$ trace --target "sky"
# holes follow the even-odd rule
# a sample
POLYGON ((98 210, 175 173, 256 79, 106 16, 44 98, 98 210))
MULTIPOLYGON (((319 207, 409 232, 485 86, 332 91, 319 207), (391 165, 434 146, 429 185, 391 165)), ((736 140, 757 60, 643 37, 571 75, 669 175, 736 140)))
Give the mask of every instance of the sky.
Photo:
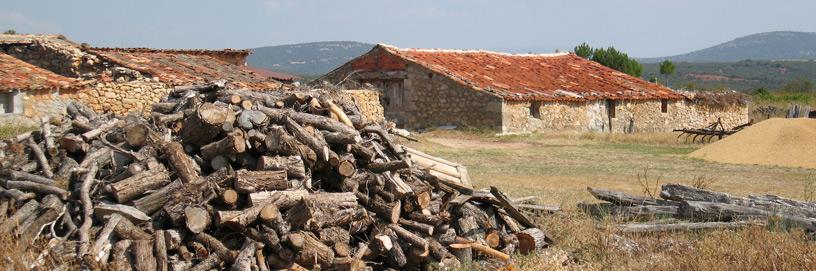
POLYGON ((711 46, 739 37, 760 32, 784 30, 816 32, 816 22, 813 18, 816 0, 602 0, 560 1, 414 0, 248 0, 244 1, 186 0, 144 0, 132 1, 98 0, 0 0, 0 30, 13 29, 21 33, 60 33, 77 42, 85 42, 95 46, 118 47, 189 48, 244 48, 317 41, 345 40, 388 44, 404 47, 472 49, 483 49, 514 52, 551 52, 557 49, 569 50, 584 41, 593 46, 613 46, 636 57, 654 57, 681 54, 711 46))

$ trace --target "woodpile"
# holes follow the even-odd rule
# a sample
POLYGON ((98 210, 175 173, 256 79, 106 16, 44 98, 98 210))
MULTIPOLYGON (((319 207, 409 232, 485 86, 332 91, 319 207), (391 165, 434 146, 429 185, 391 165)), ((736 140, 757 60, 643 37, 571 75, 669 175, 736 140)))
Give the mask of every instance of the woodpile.
POLYGON ((622 192, 601 189, 587 188, 594 197, 607 202, 591 204, 580 203, 578 207, 589 213, 596 215, 614 215, 626 220, 649 220, 665 218, 683 220, 676 223, 635 223, 619 225, 619 231, 634 233, 694 230, 717 229, 731 229, 744 227, 750 224, 765 224, 774 223, 781 226, 799 227, 812 234, 816 233, 816 202, 803 202, 772 195, 753 195, 746 197, 738 197, 723 193, 677 184, 664 184, 660 190, 660 199, 631 195, 622 192))
MULTIPOLYGON (((20 259, 31 268, 43 267, 46 262, 67 263, 73 258, 86 266, 104 266, 126 270, 275 270, 279 269, 376 270, 428 267, 454 268, 466 261, 486 259, 509 265, 512 252, 532 253, 553 241, 520 210, 519 204, 529 199, 511 199, 496 188, 474 191, 462 166, 399 145, 387 128, 368 124, 353 104, 338 103, 329 92, 269 93, 226 89, 219 83, 175 88, 166 98, 152 106, 153 112, 149 118, 131 115, 123 118, 98 114, 79 104, 69 104, 67 118, 42 122, 39 130, 16 136, 3 144, 0 201, 0 232, 13 235, 21 243, 40 256, 20 259)), ((527 209, 548 211, 552 209, 525 203, 527 209)))

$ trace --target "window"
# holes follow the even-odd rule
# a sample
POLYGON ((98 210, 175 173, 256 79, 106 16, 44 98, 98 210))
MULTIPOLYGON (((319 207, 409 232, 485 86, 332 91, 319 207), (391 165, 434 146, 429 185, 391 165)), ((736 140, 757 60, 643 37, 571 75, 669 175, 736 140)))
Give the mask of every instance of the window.
POLYGON ((541 102, 539 101, 532 101, 530 107, 530 116, 534 117, 535 118, 541 119, 541 114, 540 110, 541 106, 541 102))
POLYGON ((608 114, 609 118, 615 118, 616 116, 616 102, 612 100, 607 100, 607 106, 608 114))
POLYGON ((10 114, 14 113, 14 93, 12 92, 7 92, 5 93, 0 93, 0 114, 10 114))
POLYGON ((661 113, 667 113, 668 109, 668 105, 667 100, 663 99, 665 100, 661 100, 661 113))

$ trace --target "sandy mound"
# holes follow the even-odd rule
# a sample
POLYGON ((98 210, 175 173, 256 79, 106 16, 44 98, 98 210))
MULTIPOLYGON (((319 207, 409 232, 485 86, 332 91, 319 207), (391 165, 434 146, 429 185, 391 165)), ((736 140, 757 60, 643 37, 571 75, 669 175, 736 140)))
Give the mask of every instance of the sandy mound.
POLYGON ((692 157, 701 158, 705 160, 725 163, 770 165, 792 167, 816 168, 816 119, 799 119, 771 119, 760 122, 720 141, 708 145, 688 155, 692 157))

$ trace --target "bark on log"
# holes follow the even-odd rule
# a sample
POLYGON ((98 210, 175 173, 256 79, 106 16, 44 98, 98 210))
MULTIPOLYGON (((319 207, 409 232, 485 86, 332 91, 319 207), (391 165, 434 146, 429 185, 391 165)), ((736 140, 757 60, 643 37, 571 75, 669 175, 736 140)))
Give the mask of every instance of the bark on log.
POLYGON ((80 198, 82 205, 83 221, 79 229, 79 238, 80 244, 78 248, 77 259, 81 259, 87 254, 90 243, 90 229, 92 225, 93 205, 90 196, 90 190, 92 185, 95 181, 95 176, 98 169, 96 164, 92 164, 88 172, 84 178, 80 188, 80 198))
POLYGON ((30 200, 21 207, 11 216, 0 224, 0 234, 9 234, 25 220, 31 216, 35 214, 40 204, 35 200, 30 200))
POLYGON ((27 139, 29 148, 31 149, 39 165, 41 170, 45 177, 49 178, 53 178, 54 174, 48 160, 43 151, 39 146, 31 137, 30 137, 27 139))
POLYGON ((228 135, 224 138, 220 140, 210 143, 201 147, 201 157, 206 160, 210 160, 217 156, 222 155, 229 156, 236 155, 242 153, 246 151, 246 139, 244 136, 243 132, 233 132, 228 135))
POLYGON ((107 262, 108 256, 111 249, 113 245, 113 239, 111 235, 120 220, 124 219, 121 215, 113 213, 108 217, 105 225, 98 235, 97 233, 96 239, 93 245, 90 250, 90 254, 96 262, 107 262))
POLYGON ((491 194, 493 194, 499 202, 501 207, 514 219, 521 223, 524 227, 529 228, 534 228, 537 226, 530 221, 527 217, 516 208, 509 198, 500 191, 495 186, 491 186, 491 194))
POLYGON ((742 200, 731 196, 725 193, 716 192, 700 189, 678 184, 664 184, 661 189, 660 197, 667 200, 680 201, 703 201, 708 202, 731 203, 735 203, 742 200))
POLYGON ((727 229, 731 230, 744 228, 755 223, 746 221, 739 221, 735 222, 709 222, 687 223, 657 224, 642 224, 638 223, 628 224, 624 224, 616 226, 617 230, 623 233, 646 233, 669 232, 682 232, 689 231, 712 230, 718 230, 727 229))
POLYGON ((51 185, 42 184, 28 181, 5 181, 5 187, 9 189, 15 189, 19 190, 35 192, 39 194, 50 194, 58 196, 62 199, 66 199, 68 192, 61 188, 51 185))
POLYGON ((302 179, 307 177, 304 163, 300 156, 262 156, 258 158, 256 170, 285 170, 289 178, 302 179))
POLYGON ((285 170, 267 171, 253 171, 239 170, 235 172, 234 187, 236 191, 243 193, 251 193, 269 190, 284 190, 289 188, 289 182, 287 179, 287 173, 285 170))
POLYGON ((202 232, 195 236, 195 240, 205 245, 215 252, 214 254, 217 254, 221 260, 230 263, 234 262, 237 255, 235 251, 230 250, 220 241, 214 237, 206 233, 202 232))
POLYGON ((161 188, 171 181, 168 173, 164 171, 143 171, 111 185, 111 191, 115 199, 120 203, 124 203, 144 194, 146 191, 161 188))
POLYGON ((134 240, 132 244, 132 249, 134 260, 134 265, 136 270, 141 271, 152 271, 156 270, 156 260, 153 254, 153 243, 149 240, 134 240))
POLYGON ((394 231, 399 237, 401 239, 409 243, 413 246, 417 248, 421 251, 420 256, 427 256, 429 252, 428 242, 424 238, 409 231, 396 224, 389 224, 388 228, 394 231))
POLYGON ((146 214, 150 215, 159 210, 169 199, 172 194, 176 191, 183 188, 183 184, 180 180, 176 180, 165 186, 160 189, 140 198, 133 201, 133 206, 146 214))
POLYGON ((162 271, 168 271, 168 258, 167 249, 165 238, 165 234, 163 230, 155 230, 153 237, 154 250, 156 261, 157 270, 162 271))
POLYGON ((288 240, 291 246, 297 250, 296 263, 306 267, 322 268, 326 268, 330 267, 334 259, 334 254, 333 250, 321 242, 311 232, 301 231, 293 232, 288 235, 288 240))
POLYGON ((146 232, 135 225, 130 221, 126 219, 122 219, 114 228, 114 232, 122 239, 138 240, 149 240, 152 236, 146 232))
POLYGON ((633 206, 652 205, 656 206, 665 205, 670 205, 677 206, 678 203, 669 201, 638 196, 632 195, 627 194, 622 192, 600 189, 595 189, 587 186, 587 190, 597 199, 613 203, 617 205, 626 206, 633 206))
POLYGON ((542 248, 548 244, 549 239, 543 231, 537 228, 529 228, 515 234, 519 242, 519 252, 523 254, 529 254, 537 250, 542 248))
POLYGON ((186 119, 180 132, 183 143, 197 148, 211 142, 219 133, 223 124, 233 122, 235 118, 234 112, 228 108, 215 105, 211 103, 203 103, 196 111, 196 113, 186 119))
POLYGON ((194 162, 184 151, 184 148, 178 142, 166 142, 163 146, 166 158, 182 182, 186 184, 196 182, 199 176, 195 169, 194 162))

